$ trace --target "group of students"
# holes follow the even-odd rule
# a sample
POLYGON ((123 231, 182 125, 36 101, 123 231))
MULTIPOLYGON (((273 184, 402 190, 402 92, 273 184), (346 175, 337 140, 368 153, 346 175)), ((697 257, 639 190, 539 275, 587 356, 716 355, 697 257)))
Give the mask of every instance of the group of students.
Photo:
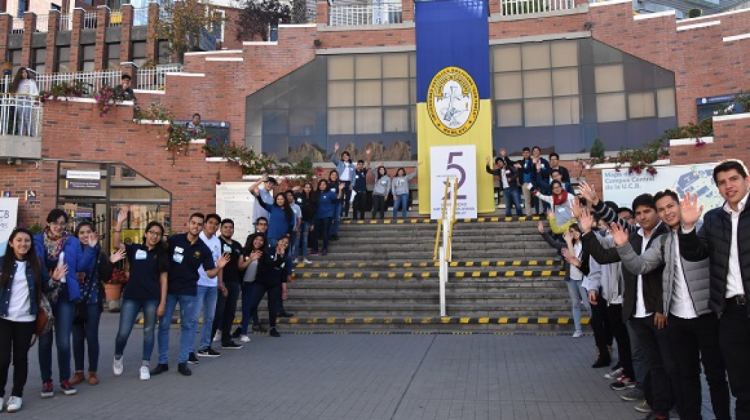
MULTIPOLYGON (((701 366, 706 377, 714 417, 719 420, 730 420, 730 391, 736 397, 735 420, 750 420, 750 309, 746 294, 750 287, 750 211, 747 206, 750 179, 746 166, 740 160, 727 160, 714 167, 713 178, 725 204, 704 214, 696 194, 684 193, 682 197, 670 189, 635 197, 631 209, 601 201, 591 185, 580 184, 582 199, 567 205, 574 216, 561 225, 552 212, 549 216, 551 228, 567 231, 563 245, 557 245, 570 268, 567 276, 576 327, 575 337, 580 337, 581 303, 592 312, 591 322, 596 344, 596 359, 592 367, 609 367, 613 340, 617 342, 618 362, 605 377, 616 379, 610 386, 615 391, 625 391, 620 398, 627 401, 637 401, 636 410, 647 414, 647 419, 665 419, 676 411, 683 420, 702 418, 701 366)), ((553 244, 555 240, 540 226, 543 235, 553 244)))
POLYGON ((177 303, 180 307, 180 330, 178 372, 189 377, 192 373, 188 365, 200 363, 198 357, 218 358, 221 354, 212 348, 212 341, 221 341, 221 349, 237 350, 243 347, 231 339, 237 337, 248 343, 248 323, 253 321, 253 329, 279 338, 276 326, 277 317, 293 315, 284 311, 282 302, 287 296, 287 283, 293 274, 288 234, 271 239, 268 220, 261 216, 256 222, 256 232, 248 237, 245 246, 232 239, 235 223, 216 214, 195 213, 190 216, 185 233, 172 235, 164 242, 166 230, 159 222, 152 221, 147 224, 141 243, 122 243, 122 229, 129 216, 126 208, 119 211, 113 231, 114 252, 109 256, 102 252, 94 225, 86 220, 75 227, 75 235, 67 234, 68 216, 63 210, 55 209, 49 213, 44 231, 35 236, 25 228, 15 228, 10 236, 5 255, 0 262, 0 377, 3 387, 0 396, 0 410, 20 411, 28 372, 28 354, 35 334, 39 334, 39 361, 42 380, 41 398, 54 397, 52 377, 52 347, 56 344, 60 390, 65 395, 76 395, 76 385, 85 381, 91 385, 98 385, 99 338, 98 330, 105 297, 103 287, 112 274, 112 265, 122 260, 128 260, 129 279, 124 288, 113 362, 113 374, 118 377, 124 373, 124 351, 139 312, 143 312, 143 338, 140 379, 145 380, 169 370, 169 330, 177 303), (268 294, 269 330, 261 327, 258 316, 258 307, 265 294, 268 294), (235 332, 230 331, 241 291, 243 322, 235 332), (39 332, 37 316, 49 307, 50 320, 44 332, 39 332), (14 365, 12 390, 9 399, 4 398, 11 361, 14 365), (150 370, 150 359, 158 340, 158 365, 150 370), (72 376, 70 370, 72 336, 75 370, 72 376), (196 335, 202 312, 203 326, 196 345, 196 335), (84 369, 84 354, 88 350, 88 378, 84 369))

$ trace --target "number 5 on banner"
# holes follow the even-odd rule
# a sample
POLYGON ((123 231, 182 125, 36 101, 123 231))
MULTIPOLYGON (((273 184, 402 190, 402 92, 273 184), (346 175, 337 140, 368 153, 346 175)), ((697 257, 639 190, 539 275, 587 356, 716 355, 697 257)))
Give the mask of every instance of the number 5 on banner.
MULTIPOLYGON (((450 152, 448 156, 448 160, 446 170, 457 169, 460 175, 458 182, 458 189, 460 190, 464 183, 466 178, 466 174, 464 168, 460 165, 456 163, 453 163, 454 157, 459 157, 463 156, 463 152, 450 152)), ((458 195, 456 199, 464 200, 466 199, 466 195, 458 195)))

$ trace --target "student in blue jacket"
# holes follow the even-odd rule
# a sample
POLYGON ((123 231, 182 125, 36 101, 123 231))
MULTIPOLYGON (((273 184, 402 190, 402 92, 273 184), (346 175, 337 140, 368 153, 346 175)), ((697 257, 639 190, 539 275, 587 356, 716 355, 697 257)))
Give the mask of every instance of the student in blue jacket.
POLYGON ((273 248, 276 244, 277 238, 291 233, 294 227, 294 213, 290 206, 284 193, 278 193, 274 199, 274 204, 270 205, 264 202, 261 198, 257 186, 252 192, 256 199, 263 209, 269 212, 269 225, 267 237, 269 246, 273 248))

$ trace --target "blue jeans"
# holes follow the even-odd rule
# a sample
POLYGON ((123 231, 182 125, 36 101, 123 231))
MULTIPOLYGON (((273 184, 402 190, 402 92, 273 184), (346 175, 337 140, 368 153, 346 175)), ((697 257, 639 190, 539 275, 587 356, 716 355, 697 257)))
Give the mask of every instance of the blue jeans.
POLYGON ((89 357, 89 372, 97 372, 100 349, 98 335, 101 313, 99 303, 86 304, 86 320, 81 323, 73 323, 72 329, 73 347, 74 362, 76 371, 84 371, 85 342, 87 344, 89 357))
POLYGON ((395 196, 394 200, 393 213, 393 220, 395 221, 397 214, 398 210, 401 209, 401 218, 405 220, 408 204, 408 194, 400 194, 395 196))
POLYGON ((33 102, 27 98, 19 98, 17 103, 18 123, 18 135, 23 136, 35 136, 35 132, 32 117, 32 110, 33 102))
POLYGON ((200 314, 202 309, 204 313, 203 324, 199 338, 199 345, 198 349, 204 349, 210 347, 212 340, 211 331, 215 314, 218 294, 218 288, 198 285, 197 290, 196 305, 194 306, 193 321, 193 335, 197 332, 200 314))
POLYGON ((638 338, 632 326, 632 320, 628 320, 626 323, 631 346, 632 360, 633 367, 637 388, 643 389, 646 379, 648 373, 648 369, 645 360, 638 338))
POLYGON ((512 207, 515 207, 517 216, 522 216, 523 212, 521 206, 521 201, 520 192, 518 187, 511 187, 503 189, 503 194, 505 202, 506 208, 506 216, 512 216, 512 207))
POLYGON ((308 252, 308 239, 310 224, 309 222, 305 222, 303 221, 300 227, 298 245, 296 249, 296 253, 293 255, 295 259, 300 257, 305 258, 308 252))
POLYGON ((589 312, 591 311, 590 304, 588 300, 588 295, 582 285, 582 280, 576 280, 568 279, 566 282, 567 284, 573 316, 575 328, 576 331, 582 331, 581 316, 582 316, 581 305, 581 301, 583 300, 585 306, 589 312))
POLYGON ((253 283, 249 282, 243 282, 241 286, 242 299, 241 304, 242 317, 240 325, 240 329, 244 335, 248 333, 248 326, 251 320, 255 325, 259 324, 257 309, 256 307, 253 313, 252 303, 253 297, 253 283))
POLYGON ((323 244, 323 250, 327 250, 332 228, 332 218, 324 218, 320 219, 315 219, 315 229, 317 232, 317 236, 312 245, 313 252, 318 252, 318 240, 322 238, 323 244))
POLYGON ((54 317, 55 316, 53 329, 39 337, 39 348, 38 353, 42 382, 52 382, 52 349, 53 341, 56 340, 57 354, 60 381, 70 379, 71 335, 75 308, 75 304, 69 300, 66 286, 64 284, 59 292, 58 301, 51 304, 54 317))
POLYGON ((297 257, 296 256, 298 244, 297 243, 298 232, 297 232, 293 230, 290 234, 290 237, 288 251, 292 257, 293 258, 297 257))
POLYGON ((187 363, 189 354, 193 349, 195 330, 193 330, 193 325, 194 308, 196 304, 196 297, 189 295, 181 295, 167 294, 166 301, 165 314, 159 319, 158 344, 159 364, 168 364, 169 344, 169 332, 172 316, 178 301, 180 305, 180 344, 178 358, 178 363, 187 363))
POLYGON ((152 354, 155 342, 154 338, 155 336, 154 332, 156 323, 156 316, 159 303, 158 299, 148 300, 123 299, 120 315, 120 321, 115 343, 115 356, 122 356, 137 316, 140 309, 143 309, 144 316, 143 343, 142 361, 149 363, 152 354))
MULTIPOLYGON (((332 222, 330 230, 330 236, 337 236, 339 228, 342 206, 342 202, 340 199, 337 204, 334 205, 333 216, 332 222)), ((328 247, 323 247, 326 248, 328 247)))

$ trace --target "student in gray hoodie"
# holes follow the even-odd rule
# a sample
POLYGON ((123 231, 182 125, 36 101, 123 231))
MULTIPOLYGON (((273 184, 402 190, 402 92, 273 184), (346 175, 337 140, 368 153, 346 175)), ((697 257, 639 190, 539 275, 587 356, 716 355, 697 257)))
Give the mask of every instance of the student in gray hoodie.
POLYGON ((377 213, 379 212, 380 220, 384 220, 384 213, 386 209, 386 205, 387 197, 391 190, 391 180, 386 169, 383 165, 382 161, 374 174, 375 181, 372 194, 373 200, 372 218, 375 219, 377 213))
MULTIPOLYGON (((391 189, 394 197, 393 216, 393 221, 395 222, 399 208, 402 210, 401 219, 405 220, 407 211, 409 191, 409 181, 417 175, 416 167, 413 173, 407 175, 403 167, 398 169, 396 174, 393 179, 391 189)), ((422 164, 422 162, 418 162, 417 167, 422 164)))

